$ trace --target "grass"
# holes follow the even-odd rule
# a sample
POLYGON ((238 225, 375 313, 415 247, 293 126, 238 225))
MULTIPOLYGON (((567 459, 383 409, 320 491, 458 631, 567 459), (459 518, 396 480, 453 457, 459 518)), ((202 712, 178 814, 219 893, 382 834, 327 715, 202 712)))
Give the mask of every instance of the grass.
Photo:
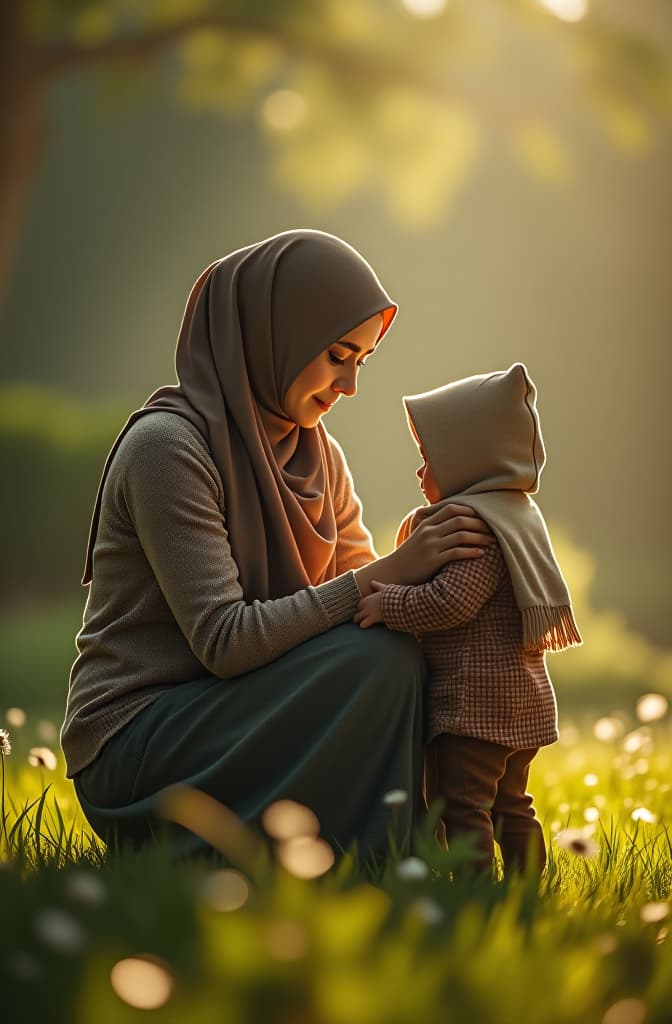
POLYGON ((486 881, 451 874, 468 851, 439 849, 427 828, 417 833, 410 868, 406 849, 392 845, 386 863, 374 870, 349 853, 321 877, 305 881, 284 868, 274 856, 258 858, 260 836, 248 832, 224 862, 173 863, 161 844, 139 854, 109 856, 82 818, 60 760, 55 771, 27 762, 30 747, 43 743, 30 724, 12 731, 13 753, 3 760, 4 805, 0 835, 0 899, 4 920, 0 941, 0 982, 6 1018, 27 1021, 122 1024, 143 1020, 197 1024, 405 1024, 449 1022, 556 1024, 668 1024, 672 1019, 672 828, 672 736, 666 723, 647 726, 611 717, 613 737, 603 742, 567 723, 560 743, 541 752, 533 767, 532 788, 549 843, 549 865, 540 886, 528 878, 486 881), (552 837, 569 828, 586 829, 585 845, 597 844, 595 856, 573 854, 552 837))

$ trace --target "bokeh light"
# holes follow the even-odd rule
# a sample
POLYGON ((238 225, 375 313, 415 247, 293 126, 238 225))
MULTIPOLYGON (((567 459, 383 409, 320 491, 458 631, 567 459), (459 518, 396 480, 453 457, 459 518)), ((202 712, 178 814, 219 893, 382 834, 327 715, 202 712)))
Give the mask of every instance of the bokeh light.
POLYGON ((165 964, 156 957, 147 955, 121 959, 113 967, 110 974, 110 982, 115 993, 130 1006, 140 1009, 156 1009, 166 1004, 172 993, 174 986, 172 975, 165 964))
POLYGON ((646 1018, 646 1006, 644 1002, 638 999, 632 998, 627 998, 619 1001, 613 1004, 605 1013, 602 1019, 602 1024, 643 1024, 646 1018))
POLYGON ((317 836, 319 832, 319 820, 313 811, 307 806, 292 800, 285 799, 274 802, 265 809, 262 815, 262 823, 265 830, 269 835, 280 841, 287 840, 299 836, 317 836))
POLYGON ((20 728, 24 726, 26 721, 26 713, 21 707, 9 707, 5 713, 5 719, 8 725, 12 726, 14 728, 20 728))
POLYGON ((435 17, 441 13, 446 7, 446 0, 402 0, 403 7, 412 15, 421 18, 428 18, 435 17))
POLYGON ((539 0, 542 6, 562 20, 569 22, 575 22, 580 20, 585 17, 588 12, 588 4, 587 0, 539 0))
POLYGON ((204 880, 201 891, 203 902, 212 909, 221 912, 230 912, 241 908, 246 903, 249 896, 249 886, 247 881, 241 873, 232 869, 225 869, 211 872, 204 880))
POLYGON ((298 836, 279 843, 277 849, 277 857, 284 868, 291 874, 298 878, 305 879, 310 879, 318 877, 324 874, 333 866, 335 859, 333 851, 326 841, 310 836, 298 836))
POLYGON ((264 124, 273 131, 281 133, 293 131, 304 121, 307 111, 307 105, 303 96, 296 91, 285 89, 279 89, 269 94, 262 103, 261 116, 264 124))
POLYGON ((662 694, 654 693, 649 693, 644 695, 637 701, 636 708, 636 714, 638 719, 642 722, 646 723, 658 720, 665 716, 669 706, 668 701, 662 694))

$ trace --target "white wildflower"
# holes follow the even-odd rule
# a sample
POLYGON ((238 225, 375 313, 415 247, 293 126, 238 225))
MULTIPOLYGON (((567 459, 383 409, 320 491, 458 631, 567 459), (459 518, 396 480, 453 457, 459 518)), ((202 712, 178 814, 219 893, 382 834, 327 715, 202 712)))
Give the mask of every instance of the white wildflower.
POLYGON ((4 757, 11 755, 11 745, 8 732, 4 729, 0 729, 0 755, 4 757))
POLYGON ((592 837, 592 829, 567 828, 556 834, 555 840, 560 847, 576 855, 589 858, 596 856, 599 850, 598 845, 592 837))
POLYGON ((415 857, 410 857, 401 861, 397 864, 395 869, 397 877, 405 881, 423 880, 428 877, 429 870, 425 862, 419 858, 415 857))

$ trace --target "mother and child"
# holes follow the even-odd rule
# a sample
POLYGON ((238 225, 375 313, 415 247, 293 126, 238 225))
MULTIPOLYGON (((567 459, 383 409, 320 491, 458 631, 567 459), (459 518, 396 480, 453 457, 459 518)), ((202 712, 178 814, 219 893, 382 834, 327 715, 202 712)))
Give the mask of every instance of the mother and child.
MULTIPOLYGON (((406 399, 409 424, 425 460, 419 474, 428 505, 405 518, 393 553, 376 555, 343 451, 321 421, 336 401, 356 395, 358 373, 389 330, 398 309, 365 259, 342 239, 319 231, 294 229, 238 250, 206 267, 190 291, 175 351, 177 385, 161 387, 129 418, 108 454, 94 506, 83 581, 89 588, 60 739, 80 804, 94 831, 105 840, 141 846, 155 833, 161 793, 180 783, 206 792, 247 822, 258 823, 266 806, 283 797, 307 804, 318 816, 322 836, 340 851, 355 843, 362 855, 385 856, 390 822, 384 794, 402 788, 409 798, 397 811, 397 827, 408 836, 425 813, 425 800, 442 799, 446 836, 474 835, 478 867, 490 868, 496 833, 507 867, 545 863, 544 841, 526 789, 529 764, 538 747, 556 739, 556 708, 543 654, 581 641, 540 512, 532 500, 544 459, 533 385, 523 364, 406 399)), ((201 837, 175 826, 170 837, 178 857, 209 850, 201 837)))

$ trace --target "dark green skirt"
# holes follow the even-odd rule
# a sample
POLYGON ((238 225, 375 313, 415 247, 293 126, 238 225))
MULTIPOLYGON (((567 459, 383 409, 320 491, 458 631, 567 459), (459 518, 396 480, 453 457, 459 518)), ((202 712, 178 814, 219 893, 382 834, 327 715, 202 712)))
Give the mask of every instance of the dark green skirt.
MULTIPOLYGON (((350 622, 306 642, 270 664, 230 681, 210 676, 176 685, 160 696, 106 743, 94 761, 74 777, 77 795, 91 827, 104 841, 142 846, 156 831, 157 798, 164 788, 179 782, 206 792, 248 822, 257 825, 265 807, 278 799, 291 799, 307 805, 319 816, 321 834, 338 852, 355 842, 361 856, 385 854, 391 825, 398 839, 409 834, 422 815, 424 657, 413 637, 378 626, 364 631, 350 622), (408 801, 391 810, 382 797, 394 788, 407 791, 408 801)), ((177 855, 207 852, 208 844, 176 827, 172 837, 177 855)))

